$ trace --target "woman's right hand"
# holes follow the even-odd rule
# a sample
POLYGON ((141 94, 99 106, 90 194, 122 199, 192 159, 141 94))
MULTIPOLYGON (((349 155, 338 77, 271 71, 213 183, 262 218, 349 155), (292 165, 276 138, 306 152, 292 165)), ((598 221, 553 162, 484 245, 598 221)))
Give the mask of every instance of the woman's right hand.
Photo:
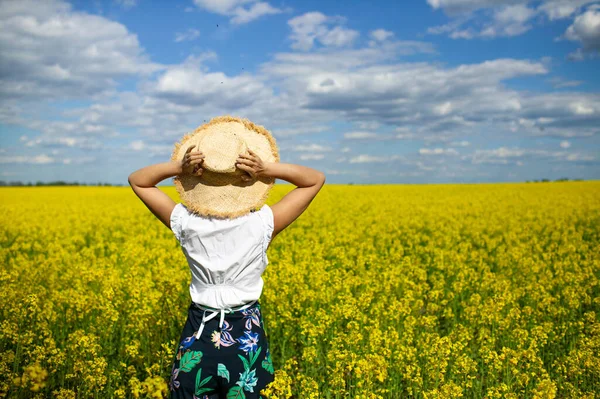
POLYGON ((236 163, 236 167, 248 173, 248 175, 243 175, 242 180, 246 182, 253 180, 261 176, 265 173, 267 167, 267 163, 262 161, 260 157, 255 153, 252 150, 248 149, 248 154, 239 154, 236 163))
POLYGON ((204 161, 205 155, 200 151, 196 151, 192 152, 192 149, 197 145, 191 145, 186 151, 183 158, 180 163, 180 167, 183 174, 184 171, 189 172, 198 175, 196 176, 201 176, 203 172, 202 165, 204 161))

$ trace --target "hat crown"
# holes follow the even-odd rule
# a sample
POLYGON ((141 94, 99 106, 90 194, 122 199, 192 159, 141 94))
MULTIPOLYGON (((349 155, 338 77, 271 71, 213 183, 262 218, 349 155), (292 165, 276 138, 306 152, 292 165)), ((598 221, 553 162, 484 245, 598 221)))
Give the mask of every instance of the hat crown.
POLYGON ((248 147, 246 142, 241 135, 235 132, 235 128, 228 128, 230 129, 211 129, 201 136, 198 144, 198 148, 205 156, 202 167, 207 170, 218 173, 232 173, 236 172, 236 162, 239 154, 246 153, 248 147))
POLYGON ((218 116, 184 136, 181 141, 176 143, 170 160, 181 162, 191 146, 195 145, 195 151, 201 151, 204 156, 201 168, 196 171, 186 169, 174 179, 175 186, 184 203, 196 214, 221 218, 234 218, 259 209, 265 204, 269 191, 275 183, 275 177, 257 175, 250 182, 240 177, 248 172, 235 167, 239 154, 251 151, 264 162, 279 162, 279 153, 275 139, 267 129, 246 119, 229 116, 218 116), (229 172, 235 170, 234 174, 229 172))

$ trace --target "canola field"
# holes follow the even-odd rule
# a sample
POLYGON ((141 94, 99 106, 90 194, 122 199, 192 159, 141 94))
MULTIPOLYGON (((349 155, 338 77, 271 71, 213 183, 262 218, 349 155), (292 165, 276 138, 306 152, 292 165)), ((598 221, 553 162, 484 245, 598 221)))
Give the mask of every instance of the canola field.
MULTIPOLYGON (((264 291, 260 301, 277 379, 262 392, 268 398, 600 398, 600 182, 555 182, 514 184, 347 186, 326 184, 305 213, 275 239, 269 249, 264 291)), ((128 187, 1 187, 0 239, 4 266, 0 269, 0 398, 168 398, 172 362, 190 302, 188 288, 190 277, 186 260, 172 232, 156 219, 128 187)), ((267 203, 272 205, 294 187, 277 184, 267 203)), ((166 187, 164 191, 179 203, 175 188, 166 187)))

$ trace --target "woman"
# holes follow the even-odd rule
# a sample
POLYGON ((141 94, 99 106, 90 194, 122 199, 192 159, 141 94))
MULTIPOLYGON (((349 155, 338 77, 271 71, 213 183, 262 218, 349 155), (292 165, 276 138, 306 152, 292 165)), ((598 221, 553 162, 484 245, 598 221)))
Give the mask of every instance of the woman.
POLYGON ((267 264, 266 250, 274 238, 304 212, 325 182, 325 176, 322 172, 300 165, 264 161, 252 150, 238 156, 236 166, 253 178, 268 177, 285 180, 297 187, 272 206, 265 205, 258 211, 228 220, 213 219, 192 213, 182 204, 178 204, 155 186, 161 181, 193 169, 194 173, 200 172, 204 161, 204 154, 190 146, 181 161, 171 161, 142 168, 129 176, 129 183, 136 194, 159 220, 171 229, 180 243, 192 270, 192 283, 190 287, 192 298, 187 320, 180 337, 180 344, 172 368, 170 386, 171 398, 261 398, 260 391, 274 379, 274 373, 258 299, 262 290, 261 275, 267 264), (224 293, 236 292, 248 302, 236 307, 220 306, 216 298, 213 307, 195 303, 193 298, 212 298, 211 293, 220 291, 224 293), (239 255, 239 259, 226 269, 219 270, 207 268, 206 264, 209 260, 222 257, 235 258, 239 255), (194 281, 204 279, 205 284, 194 287, 194 281), (224 253, 225 248, 232 249, 224 253))

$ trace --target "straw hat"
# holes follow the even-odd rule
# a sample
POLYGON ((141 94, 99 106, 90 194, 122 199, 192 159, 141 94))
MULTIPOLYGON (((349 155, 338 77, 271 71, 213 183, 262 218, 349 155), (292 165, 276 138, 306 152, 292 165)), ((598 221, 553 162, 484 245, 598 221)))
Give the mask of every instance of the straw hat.
POLYGON ((263 162, 279 162, 279 152, 274 138, 268 130, 245 119, 228 116, 220 116, 213 119, 187 134, 175 146, 170 160, 181 162, 188 148, 195 144, 193 151, 201 151, 205 156, 200 171, 195 173, 190 169, 175 177, 174 184, 182 200, 191 211, 200 215, 219 218, 235 218, 259 209, 263 206, 274 183, 276 178, 261 176, 246 182, 241 177, 249 174, 235 166, 239 154, 248 153, 248 148, 258 155, 263 162))

